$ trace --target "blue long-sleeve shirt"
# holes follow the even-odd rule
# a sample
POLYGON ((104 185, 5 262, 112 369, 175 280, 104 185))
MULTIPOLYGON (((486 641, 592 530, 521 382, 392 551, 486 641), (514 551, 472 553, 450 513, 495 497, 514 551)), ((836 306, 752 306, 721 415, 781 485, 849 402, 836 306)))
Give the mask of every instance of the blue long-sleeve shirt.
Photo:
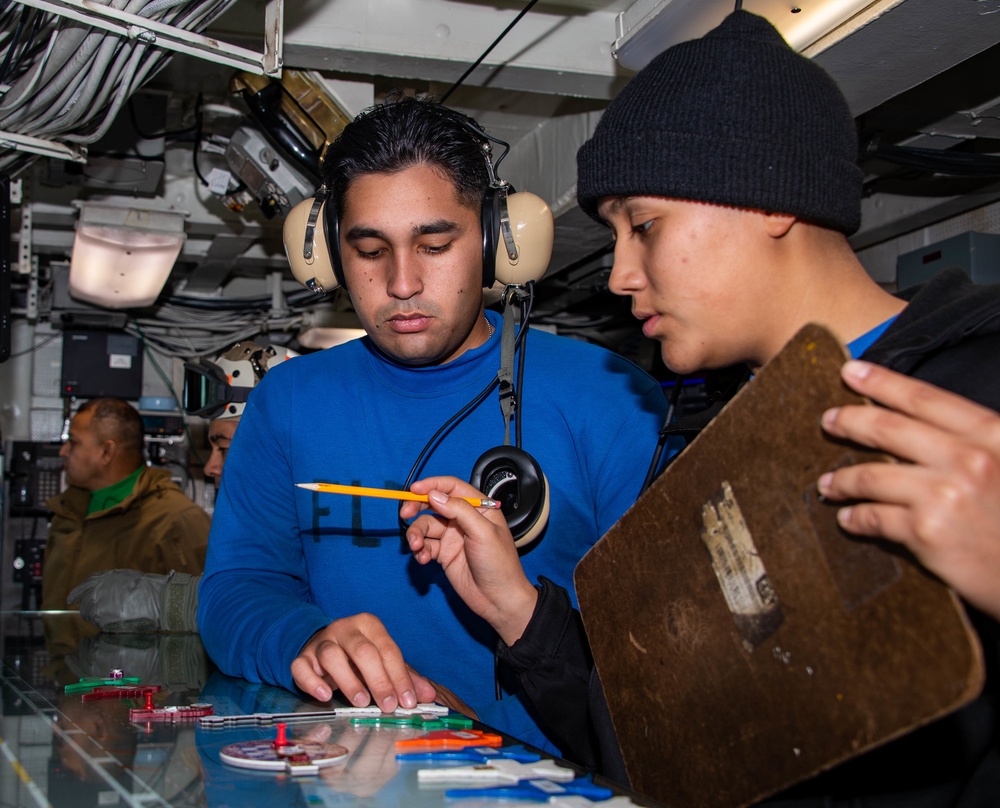
MULTIPOLYGON (((554 750, 517 694, 494 697, 494 631, 459 601, 438 564, 420 566, 411 558, 400 528, 397 501, 313 493, 293 484, 320 481, 388 488, 402 487, 418 455, 438 428, 476 396, 497 372, 500 362, 500 316, 488 311, 497 333, 485 344, 442 366, 414 368, 391 362, 364 339, 277 365, 253 391, 229 454, 213 519, 205 574, 199 593, 199 626, 207 650, 224 673, 294 688, 289 665, 312 635, 335 619, 368 611, 381 619, 413 668, 454 691, 489 725, 550 751, 554 750)), ((519 393, 524 449, 538 461, 550 485, 551 515, 543 536, 521 559, 530 581, 542 574, 572 591, 572 572, 579 559, 636 500, 666 410, 659 384, 627 360, 592 345, 534 330, 527 335, 525 377, 519 393)), ((495 391, 443 436, 414 479, 446 473, 467 479, 477 458, 504 441, 504 423, 495 391)))

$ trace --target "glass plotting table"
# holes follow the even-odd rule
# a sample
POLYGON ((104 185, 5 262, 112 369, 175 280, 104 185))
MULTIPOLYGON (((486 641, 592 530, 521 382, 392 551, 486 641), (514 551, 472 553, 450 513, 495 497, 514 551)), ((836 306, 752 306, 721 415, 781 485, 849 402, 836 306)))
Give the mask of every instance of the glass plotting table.
MULTIPOLYGON (((427 764, 397 761, 395 741, 424 734, 423 728, 357 725, 343 717, 288 723, 289 739, 313 738, 344 746, 350 753, 344 761, 306 776, 242 769, 221 762, 221 748, 240 741, 276 739, 276 727, 256 724, 205 729, 195 721, 131 723, 128 710, 145 706, 142 698, 83 700, 80 692, 64 693, 65 686, 86 677, 109 677, 114 670, 164 688, 154 696, 156 707, 210 703, 216 715, 247 715, 259 713, 307 713, 336 707, 305 700, 286 690, 224 676, 211 666, 197 635, 103 635, 73 612, 13 612, 2 614, 2 666, 0 670, 0 805, 28 808, 110 806, 205 806, 209 808, 362 806, 486 808, 520 803, 490 799, 446 800, 444 792, 456 784, 418 784, 417 770, 427 764)), ((655 804, 629 793, 636 805, 655 804)))

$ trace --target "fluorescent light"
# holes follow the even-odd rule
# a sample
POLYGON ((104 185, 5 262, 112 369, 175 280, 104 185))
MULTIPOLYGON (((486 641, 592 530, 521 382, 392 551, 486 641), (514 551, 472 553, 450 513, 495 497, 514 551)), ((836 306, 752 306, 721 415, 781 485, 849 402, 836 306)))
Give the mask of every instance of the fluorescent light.
POLYGON ((119 207, 88 203, 81 206, 70 264, 69 291, 73 298, 114 309, 149 306, 157 299, 186 239, 183 229, 184 215, 180 213, 119 207))
MULTIPOLYGON (((638 71, 657 55, 674 44, 700 37, 718 25, 734 8, 733 0, 639 0, 616 17, 617 36, 612 48, 613 56, 626 68, 638 71)), ((793 49, 801 52, 868 7, 877 7, 881 12, 902 0, 801 0, 797 3, 786 0, 743 0, 743 9, 767 18, 778 30, 793 49)))

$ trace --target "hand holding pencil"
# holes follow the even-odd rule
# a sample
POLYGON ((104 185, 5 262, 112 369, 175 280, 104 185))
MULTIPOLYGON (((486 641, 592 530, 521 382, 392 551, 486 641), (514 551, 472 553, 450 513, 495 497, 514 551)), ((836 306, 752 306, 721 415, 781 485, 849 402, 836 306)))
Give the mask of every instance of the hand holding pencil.
POLYGON ((400 516, 404 521, 413 518, 406 529, 406 539, 414 560, 419 564, 438 563, 458 595, 472 611, 487 621, 497 632, 506 644, 511 645, 521 637, 533 614, 538 598, 538 592, 524 571, 516 544, 502 511, 469 508, 458 500, 481 494, 471 484, 458 478, 442 476, 424 478, 413 483, 413 491, 429 494, 431 511, 417 513, 417 504, 406 503, 401 507, 400 516))
MULTIPOLYGON (((408 491, 326 483, 296 483, 297 487, 323 493, 331 493, 422 502, 428 502, 428 495, 412 493, 408 491)), ((495 509, 501 509, 501 501, 492 499, 472 497, 460 497, 476 507, 495 509)))

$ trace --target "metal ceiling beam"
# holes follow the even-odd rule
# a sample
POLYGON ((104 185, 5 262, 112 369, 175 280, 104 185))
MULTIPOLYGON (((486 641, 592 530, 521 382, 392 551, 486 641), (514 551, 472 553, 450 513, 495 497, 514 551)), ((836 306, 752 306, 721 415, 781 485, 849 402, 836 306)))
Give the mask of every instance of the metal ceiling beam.
POLYGON ((206 36, 87 0, 15 0, 15 2, 110 32, 129 40, 138 40, 146 44, 171 50, 262 75, 280 76, 282 67, 282 37, 284 0, 267 0, 264 31, 265 46, 263 52, 259 53, 206 36))
POLYGON ((0 131, 0 147, 10 148, 42 156, 74 162, 85 163, 87 158, 87 147, 79 144, 64 143, 20 134, 6 131, 0 131))
MULTIPOLYGON (((450 0, 377 0, 340 0, 318 4, 296 4, 285 11, 285 65, 357 75, 393 77, 451 84, 481 55, 517 15, 517 5, 500 8, 493 2, 454 2, 450 0)), ((557 3, 538 3, 492 51, 483 65, 466 79, 465 85, 610 100, 631 74, 618 66, 610 52, 616 13, 629 4, 623 0, 595 3, 567 0, 557 3)), ((212 29, 230 39, 252 31, 252 21, 228 13, 212 29)))
POLYGON ((1000 42, 1000 2, 993 0, 981 2, 957 2, 953 0, 905 0, 818 54, 814 59, 833 76, 847 98, 853 114, 858 116, 937 75, 980 52, 1000 42))

